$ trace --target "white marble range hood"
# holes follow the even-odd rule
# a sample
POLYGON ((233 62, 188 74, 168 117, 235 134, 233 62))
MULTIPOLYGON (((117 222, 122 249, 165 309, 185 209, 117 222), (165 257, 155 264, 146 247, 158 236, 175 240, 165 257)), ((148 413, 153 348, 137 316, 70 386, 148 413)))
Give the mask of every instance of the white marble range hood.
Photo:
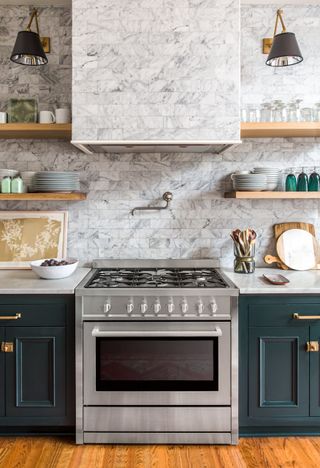
POLYGON ((240 82, 240 5, 238 0, 95 0, 89 3, 85 0, 73 0, 73 130, 72 143, 86 153, 103 152, 209 152, 219 153, 231 145, 240 143, 240 108, 239 104, 240 82))

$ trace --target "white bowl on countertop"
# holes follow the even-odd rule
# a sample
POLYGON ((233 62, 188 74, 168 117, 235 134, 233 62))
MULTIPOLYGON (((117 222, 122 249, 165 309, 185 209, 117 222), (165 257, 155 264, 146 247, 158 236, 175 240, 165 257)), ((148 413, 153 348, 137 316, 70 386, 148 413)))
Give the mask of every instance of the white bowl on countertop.
POLYGON ((40 277, 44 279, 62 279, 71 276, 76 270, 78 266, 79 262, 77 259, 71 258, 54 258, 59 261, 65 260, 69 263, 68 265, 52 266, 40 266, 47 259, 43 259, 37 260, 30 262, 30 265, 33 271, 40 277))

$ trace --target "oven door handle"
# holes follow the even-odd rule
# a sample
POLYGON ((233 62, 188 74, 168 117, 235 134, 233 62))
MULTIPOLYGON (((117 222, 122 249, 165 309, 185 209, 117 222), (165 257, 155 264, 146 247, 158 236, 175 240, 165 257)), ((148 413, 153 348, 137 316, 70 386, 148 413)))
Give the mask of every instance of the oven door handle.
POLYGON ((212 330, 101 330, 97 327, 94 327, 92 331, 92 336, 95 337, 222 337, 222 332, 221 328, 217 326, 212 330))

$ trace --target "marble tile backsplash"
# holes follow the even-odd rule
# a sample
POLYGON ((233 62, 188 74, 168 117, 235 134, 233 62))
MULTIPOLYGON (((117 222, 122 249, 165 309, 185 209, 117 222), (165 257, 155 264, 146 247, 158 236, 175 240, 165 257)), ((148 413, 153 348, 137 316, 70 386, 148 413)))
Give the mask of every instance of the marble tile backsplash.
MULTIPOLYGON (((263 255, 274 249, 272 227, 274 223, 286 221, 300 221, 313 222, 320 234, 319 202, 314 200, 235 200, 223 198, 227 175, 238 169, 250 169, 258 165, 276 166, 284 168, 294 166, 320 167, 320 139, 261 139, 249 140, 219 156, 210 154, 104 154, 85 155, 66 142, 50 141, 0 141, 0 167, 15 168, 19 170, 80 170, 83 190, 88 192, 88 200, 81 202, 0 202, 0 210, 68 210, 70 215, 68 249, 70 255, 78 257, 85 263, 96 257, 125 258, 196 258, 213 257, 220 258, 223 265, 231 265, 233 260, 232 242, 229 236, 231 229, 250 226, 258 230, 257 265, 263 265, 263 255), (138 213, 133 217, 129 211, 136 206, 160 203, 162 194, 168 190, 172 191, 174 198, 169 211, 138 213)), ((313 57, 314 51, 319 51, 319 6, 305 7, 285 7, 287 25, 297 33, 306 60, 300 65, 284 70, 275 71, 263 65, 265 57, 260 53, 261 38, 272 33, 275 7, 243 6, 242 11, 242 74, 244 102, 257 102, 261 99, 275 97, 288 100, 297 95, 320 100, 320 82, 313 77, 319 76, 319 63, 313 57)), ((0 105, 12 95, 30 97, 38 95, 42 109, 58 100, 70 100, 71 73, 70 12, 64 9, 44 8, 41 14, 41 32, 52 37, 52 52, 49 56, 50 64, 42 69, 29 69, 11 64, 8 60, 17 30, 25 25, 29 8, 0 6, 0 105)), ((117 38, 117 33, 104 31, 98 33, 109 41, 117 38)), ((89 64, 93 57, 88 61, 88 74, 94 73, 89 64)), ((87 18, 88 22, 96 20, 90 13, 87 18)), ((92 82, 87 82, 88 90, 92 82)))
POLYGON ((80 258, 83 263, 97 257, 122 258, 220 258, 223 265, 232 265, 233 253, 230 231, 235 228, 254 227, 258 233, 257 258, 258 264, 263 265, 262 255, 273 250, 272 225, 277 222, 290 221, 303 221, 315 223, 319 233, 320 228, 319 213, 319 202, 315 200, 236 200, 223 198, 223 193, 229 182, 226 176, 238 169, 250 169, 258 165, 267 165, 285 168, 293 165, 320 166, 319 140, 309 139, 269 140, 247 140, 241 145, 230 149, 222 155, 200 154, 101 154, 85 155, 67 143, 53 142, 4 141, 0 147, 0 167, 16 168, 20 170, 68 170, 81 171, 82 189, 88 192, 88 200, 81 202, 0 202, 0 210, 43 210, 68 209, 70 216, 68 250, 69 254, 80 258), (169 210, 137 213, 134 217, 129 213, 133 207, 161 203, 161 195, 167 190, 172 191, 174 197, 169 210))
POLYGON ((13 48, 18 31, 26 28, 31 8, 26 6, 12 6, 0 5, 0 111, 5 110, 9 98, 34 98, 38 100, 40 110, 53 110, 56 105, 71 104, 71 16, 70 9, 49 7, 39 8, 40 18, 40 34, 51 38, 51 51, 48 55, 49 64, 41 67, 27 67, 12 63, 9 59, 13 48))

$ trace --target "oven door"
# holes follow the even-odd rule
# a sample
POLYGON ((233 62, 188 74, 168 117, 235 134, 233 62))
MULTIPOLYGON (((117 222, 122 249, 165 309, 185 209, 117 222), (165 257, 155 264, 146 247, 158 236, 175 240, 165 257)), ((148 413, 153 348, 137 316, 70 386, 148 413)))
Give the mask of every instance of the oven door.
POLYGON ((230 356, 230 322, 90 322, 84 324, 84 405, 91 405, 230 405, 230 375, 231 371, 230 356))

